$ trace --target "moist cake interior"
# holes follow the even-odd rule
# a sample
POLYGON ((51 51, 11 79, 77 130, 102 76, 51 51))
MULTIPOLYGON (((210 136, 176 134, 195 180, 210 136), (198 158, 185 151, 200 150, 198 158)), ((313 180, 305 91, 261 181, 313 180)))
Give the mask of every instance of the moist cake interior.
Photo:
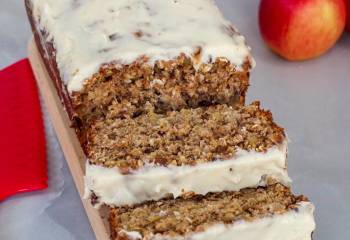
POLYGON ((118 167, 122 169, 136 169, 147 163, 152 163, 165 166, 172 165, 178 166, 185 165, 193 165, 213 161, 217 159, 223 160, 233 158, 238 149, 250 151, 264 152, 269 148, 281 144, 284 140, 284 130, 276 125, 273 121, 271 113, 260 109, 259 103, 256 102, 248 106, 235 108, 225 105, 220 105, 191 109, 183 109, 179 111, 171 111, 164 114, 157 114, 150 108, 147 113, 135 118, 101 120, 93 124, 87 136, 88 141, 87 150, 90 162, 108 167, 118 167))
POLYGON ((81 127, 83 128, 96 120, 122 118, 139 116, 145 112, 147 105, 151 105, 156 113, 163 113, 167 111, 204 106, 215 104, 243 105, 245 100, 245 94, 249 84, 249 71, 251 67, 248 61, 239 69, 224 58, 216 59, 211 63, 201 64, 198 68, 190 58, 182 54, 176 60, 158 61, 152 66, 145 63, 146 59, 142 59, 130 65, 124 65, 120 67, 116 67, 108 66, 104 67, 90 79, 86 81, 82 90, 72 93, 72 103, 76 113, 75 119, 79 119, 81 127))
POLYGON ((111 210, 110 218, 112 231, 116 235, 121 229, 130 232, 138 232, 144 237, 157 233, 170 236, 183 235, 192 232, 201 231, 214 224, 221 223, 229 224, 239 220, 253 221, 258 218, 284 213, 292 209, 296 209, 296 204, 308 200, 303 196, 295 196, 291 193, 290 189, 278 183, 263 188, 249 189, 244 189, 238 192, 232 192, 210 193, 204 196, 198 195, 183 197, 175 199, 167 199, 159 201, 145 203, 132 207, 127 207, 115 208, 111 210))

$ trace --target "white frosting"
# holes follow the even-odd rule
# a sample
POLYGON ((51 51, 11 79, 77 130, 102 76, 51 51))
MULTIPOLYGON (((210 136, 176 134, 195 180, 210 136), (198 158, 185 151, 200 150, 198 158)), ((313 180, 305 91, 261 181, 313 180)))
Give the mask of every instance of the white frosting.
MULTIPOLYGON (((273 216, 267 217, 250 222, 241 221, 231 224, 217 224, 206 229, 205 231, 182 237, 174 237, 158 235, 144 239, 161 240, 237 240, 305 240, 311 240, 312 233, 315 229, 315 223, 313 214, 314 212, 314 206, 308 202, 301 202, 296 210, 290 210, 289 212, 279 215, 277 214, 273 216)), ((122 232, 131 238, 133 240, 141 240, 142 238, 141 234, 137 232, 128 232, 124 231, 122 232)))
POLYGON ((116 168, 111 169, 87 163, 86 167, 85 186, 85 196, 88 197, 92 192, 99 197, 100 203, 119 206, 122 205, 140 203, 147 200, 158 200, 164 197, 168 193, 172 193, 176 198, 184 192, 192 191, 198 194, 205 194, 209 192, 232 191, 237 191, 244 188, 262 186, 266 185, 267 177, 272 177, 285 185, 289 185, 291 181, 287 174, 286 165, 287 144, 286 142, 280 146, 271 148, 265 153, 239 151, 235 158, 228 160, 218 160, 213 162, 195 165, 196 166, 160 166, 148 165, 129 174, 124 175, 116 168))
POLYGON ((143 55, 148 56, 150 65, 157 60, 166 60, 176 58, 181 52, 191 57, 200 47, 203 51, 199 62, 207 62, 218 57, 225 57, 237 66, 241 66, 246 59, 250 57, 250 49, 246 46, 244 37, 234 31, 230 24, 222 15, 213 0, 102 0, 32 0, 34 16, 42 29, 46 29, 49 34, 49 40, 54 40, 54 44, 57 51, 56 58, 61 75, 69 91, 77 91, 82 88, 84 80, 96 73, 102 64, 114 62, 121 64, 130 64, 143 55))

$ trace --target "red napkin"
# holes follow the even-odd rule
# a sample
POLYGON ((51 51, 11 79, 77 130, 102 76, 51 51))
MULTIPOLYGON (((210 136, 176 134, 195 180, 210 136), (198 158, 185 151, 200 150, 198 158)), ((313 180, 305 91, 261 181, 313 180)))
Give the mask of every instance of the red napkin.
POLYGON ((0 71, 0 201, 16 193, 38 190, 47 188, 47 166, 44 129, 39 99, 36 84, 31 67, 27 59, 24 59, 0 71))

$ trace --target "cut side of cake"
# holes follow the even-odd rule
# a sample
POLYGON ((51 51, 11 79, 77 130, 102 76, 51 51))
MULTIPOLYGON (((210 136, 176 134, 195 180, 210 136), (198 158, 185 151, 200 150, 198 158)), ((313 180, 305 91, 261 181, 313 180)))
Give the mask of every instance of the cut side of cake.
POLYGON ((196 195, 184 198, 170 199, 145 203, 132 207, 115 208, 111 210, 110 223, 114 240, 183 240, 187 239, 196 240, 210 240, 214 239, 223 240, 229 239, 252 240, 310 240, 315 227, 313 215, 314 207, 304 196, 295 196, 291 193, 290 189, 279 184, 254 189, 245 189, 235 192, 210 193, 204 196, 196 195))
MULTIPOLYGON (((310 240, 315 227, 313 213, 314 207, 305 196, 294 196, 289 188, 291 181, 287 172, 287 138, 284 130, 274 122, 271 112, 260 108, 259 101, 246 106, 245 100, 251 71, 255 64, 244 38, 223 16, 213 0, 25 0, 28 15, 38 48, 86 156, 84 183, 86 196, 96 208, 104 206, 99 212, 104 219, 104 210, 109 210, 109 220, 112 240, 310 240)), ((102 221, 91 218, 93 223, 102 221)), ((97 231, 101 231, 102 226, 97 226, 97 231)))
POLYGON ((159 114, 150 109, 148 113, 135 118, 120 119, 97 122, 92 126, 87 137, 87 144, 88 159, 85 180, 87 197, 91 197, 95 205, 105 204, 117 206, 135 204, 150 200, 157 200, 170 195, 176 197, 192 192, 199 194, 205 194, 209 192, 234 191, 249 187, 265 186, 270 178, 289 186, 290 181, 286 169, 287 141, 283 129, 274 123, 270 112, 260 109, 258 101, 248 106, 235 108, 225 105, 220 105, 191 109, 186 109, 159 114))
POLYGON ((28 13, 37 42, 52 77, 71 118, 75 120, 76 127, 81 130, 97 119, 102 119, 107 115, 112 115, 117 118, 134 117, 144 113, 147 104, 151 104, 158 113, 174 110, 217 104, 243 105, 249 82, 249 73, 254 63, 244 37, 223 17, 213 0, 179 0, 175 1, 153 0, 148 1, 136 0, 124 1, 106 0, 102 1, 50 0, 26 0, 28 13))

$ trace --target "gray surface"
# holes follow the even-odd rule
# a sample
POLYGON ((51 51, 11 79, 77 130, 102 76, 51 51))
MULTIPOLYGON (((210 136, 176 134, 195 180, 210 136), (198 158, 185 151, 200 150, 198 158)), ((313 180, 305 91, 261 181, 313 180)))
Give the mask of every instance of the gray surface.
MULTIPOLYGON (((276 121, 285 127, 291 140, 290 146, 289 167, 290 174, 294 181, 294 190, 298 193, 306 193, 316 205, 317 230, 315 234, 315 240, 342 239, 350 239, 350 211, 349 207, 350 193, 350 145, 349 141, 350 129, 350 34, 345 34, 338 44, 326 55, 313 61, 294 63, 284 61, 274 55, 264 46, 258 31, 257 18, 258 0, 217 0, 226 15, 240 30, 247 38, 249 43, 253 48, 253 53, 257 62, 257 66, 253 73, 249 93, 249 100, 260 99, 264 107, 273 110, 276 121)), ((64 166, 54 173, 50 172, 51 179, 49 190, 41 193, 22 195, 0 204, 0 239, 4 240, 39 239, 58 239, 62 240, 79 239, 94 239, 84 212, 59 148, 53 146, 58 143, 52 133, 48 135, 49 152, 49 161, 59 161, 64 166), (41 212, 48 218, 35 218, 13 211, 14 216, 7 216, 11 221, 5 222, 3 213, 11 207, 34 208, 38 202, 34 197, 39 195, 50 202, 50 206, 41 212), (32 219, 18 228, 10 228, 14 223, 23 218, 32 219), (58 190, 56 186, 58 179, 64 179, 64 185, 58 190), (41 233, 42 229, 48 230, 53 234, 45 236, 41 233), (54 201, 49 193, 57 191, 54 201), (21 231, 27 233, 18 235, 21 231)), ((30 32, 24 12, 22 0, 0 0, 0 68, 26 56, 26 43, 30 36, 30 32)))

